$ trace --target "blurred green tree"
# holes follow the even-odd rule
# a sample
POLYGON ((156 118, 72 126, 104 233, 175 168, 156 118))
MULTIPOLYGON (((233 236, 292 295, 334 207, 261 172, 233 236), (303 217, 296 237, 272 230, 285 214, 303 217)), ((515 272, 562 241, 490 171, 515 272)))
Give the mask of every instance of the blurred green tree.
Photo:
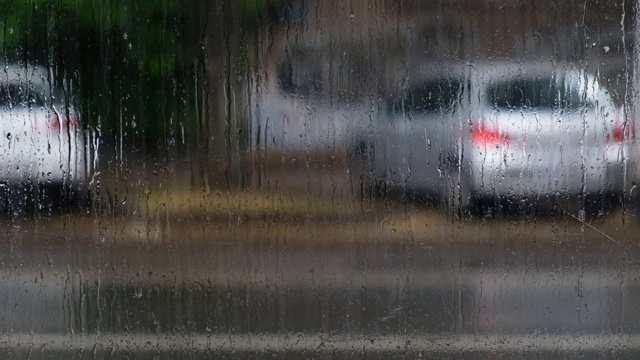
POLYGON ((267 17, 277 11, 279 0, 208 1, 152 0, 139 1, 77 0, 5 0, 0 3, 0 50, 5 64, 16 63, 44 64, 51 69, 53 87, 66 83, 65 101, 79 108, 84 125, 102 134, 103 141, 114 143, 111 147, 138 146, 140 151, 160 152, 199 147, 206 147, 205 157, 216 155, 220 168, 225 168, 227 183, 237 176, 228 172, 233 163, 240 164, 249 139, 248 121, 244 102, 247 98, 246 82, 249 77, 248 45, 256 32, 262 28, 267 17))

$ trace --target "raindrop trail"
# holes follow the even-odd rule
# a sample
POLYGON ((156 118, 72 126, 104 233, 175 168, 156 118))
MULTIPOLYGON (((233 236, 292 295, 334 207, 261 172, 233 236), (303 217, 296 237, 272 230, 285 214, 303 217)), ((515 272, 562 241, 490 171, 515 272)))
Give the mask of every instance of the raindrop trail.
POLYGON ((622 247, 624 246, 619 242, 613 238, 585 221, 578 218, 578 217, 571 213, 565 211, 565 213, 573 218, 583 224, 602 235, 619 246, 622 247))

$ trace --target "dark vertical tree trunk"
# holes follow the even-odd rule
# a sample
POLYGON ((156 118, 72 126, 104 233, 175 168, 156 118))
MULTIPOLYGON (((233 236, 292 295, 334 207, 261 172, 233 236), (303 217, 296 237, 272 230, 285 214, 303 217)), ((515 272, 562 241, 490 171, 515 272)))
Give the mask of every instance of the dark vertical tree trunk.
POLYGON ((208 189, 231 189, 241 187, 247 178, 248 140, 250 135, 248 130, 247 95, 247 70, 245 35, 242 22, 242 2, 225 0, 212 2, 200 0, 200 43, 203 49, 202 58, 198 71, 201 76, 199 93, 199 141, 191 149, 197 153, 192 164, 192 182, 203 186, 208 189))

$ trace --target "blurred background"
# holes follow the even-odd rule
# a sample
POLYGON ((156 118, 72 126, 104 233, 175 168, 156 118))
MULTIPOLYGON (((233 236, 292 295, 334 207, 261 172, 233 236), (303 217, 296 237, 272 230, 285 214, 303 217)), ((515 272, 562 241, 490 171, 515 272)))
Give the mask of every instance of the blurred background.
POLYGON ((189 359, 210 358, 357 359, 418 358, 467 359, 537 358, 630 359, 638 357, 638 240, 640 236, 636 118, 638 95, 638 2, 626 0, 471 1, 325 0, 159 1, 5 0, 0 3, 0 120, 0 195, 0 354, 13 359, 189 359))

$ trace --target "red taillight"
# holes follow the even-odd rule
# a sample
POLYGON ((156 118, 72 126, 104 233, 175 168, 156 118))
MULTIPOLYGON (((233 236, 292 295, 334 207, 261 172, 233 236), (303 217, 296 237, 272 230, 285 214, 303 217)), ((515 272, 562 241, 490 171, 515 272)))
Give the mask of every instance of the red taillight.
POLYGON ((68 113, 51 112, 47 126, 50 132, 58 134, 65 133, 69 131, 74 131, 78 128, 79 122, 79 118, 77 113, 70 109, 68 113))
POLYGON ((622 126, 617 126, 613 129, 612 134, 612 138, 613 142, 617 142, 618 143, 623 141, 624 139, 624 130, 622 126))
POLYGON ((474 144, 479 145, 494 145, 507 144, 510 142, 510 138, 508 134, 502 134, 498 129, 492 129, 481 126, 472 130, 471 134, 471 138, 474 144))
POLYGON ((635 140, 636 135, 635 132, 635 127, 633 123, 627 123, 627 126, 621 123, 616 123, 613 127, 610 132, 607 132, 606 139, 607 143, 621 143, 626 140, 635 140))

